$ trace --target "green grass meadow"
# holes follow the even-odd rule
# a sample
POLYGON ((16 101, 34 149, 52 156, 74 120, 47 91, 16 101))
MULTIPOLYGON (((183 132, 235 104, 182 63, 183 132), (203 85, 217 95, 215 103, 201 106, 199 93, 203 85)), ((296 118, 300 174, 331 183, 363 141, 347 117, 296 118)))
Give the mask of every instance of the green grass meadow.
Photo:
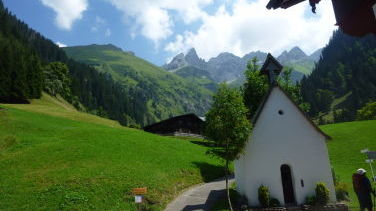
MULTIPOLYGON (((214 179, 224 175, 219 161, 206 155, 206 147, 197 140, 183 140, 170 137, 163 137, 124 127, 113 121, 78 112, 63 101, 44 95, 41 100, 35 100, 29 105, 0 105, 0 165, 0 210, 135 210, 131 189, 137 187, 148 187, 148 193, 146 197, 147 205, 154 210, 160 210, 184 189, 192 185, 214 179)), ((321 126, 323 130, 333 138, 328 144, 331 163, 341 182, 346 182, 351 197, 350 206, 356 210, 358 203, 352 190, 351 176, 356 169, 362 167, 370 172, 369 165, 365 163, 365 157, 359 150, 366 148, 376 151, 376 121, 361 121, 321 126)))
MULTIPOLYGON (((148 187, 146 198, 148 206, 156 210, 160 210, 181 191, 189 186, 216 178, 223 174, 218 161, 207 156, 205 147, 185 140, 163 137, 124 127, 107 126, 105 120, 94 124, 92 118, 88 121, 81 121, 18 109, 11 105, 0 105, 4 109, 0 109, 0 210, 135 210, 134 199, 130 189, 137 187, 148 187)), ((35 104, 27 105, 31 111, 35 104)))
MULTIPOLYGON (((367 148, 372 151, 376 151, 376 119, 371 121, 364 121, 341 123, 321 126, 322 130, 331 136, 334 139, 328 142, 328 147, 331 164, 336 174, 339 178, 339 181, 346 183, 350 194, 350 200, 349 206, 356 210, 359 206, 358 202, 352 187, 352 174, 359 168, 363 168, 367 170, 369 179, 372 177, 370 166, 365 162, 366 156, 360 153, 361 150, 367 148)), ((376 168, 376 163, 373 164, 376 168)), ((374 187, 376 187, 374 183, 374 187)))

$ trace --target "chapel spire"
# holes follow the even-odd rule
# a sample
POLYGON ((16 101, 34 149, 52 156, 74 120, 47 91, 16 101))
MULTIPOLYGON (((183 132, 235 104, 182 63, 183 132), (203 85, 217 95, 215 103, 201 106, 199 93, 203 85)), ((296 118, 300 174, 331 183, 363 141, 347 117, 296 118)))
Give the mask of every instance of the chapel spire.
POLYGON ((278 82, 276 82, 277 78, 281 72, 283 68, 283 67, 269 52, 267 56, 267 57, 260 71, 261 74, 263 74, 267 75, 270 85, 274 85, 278 82))

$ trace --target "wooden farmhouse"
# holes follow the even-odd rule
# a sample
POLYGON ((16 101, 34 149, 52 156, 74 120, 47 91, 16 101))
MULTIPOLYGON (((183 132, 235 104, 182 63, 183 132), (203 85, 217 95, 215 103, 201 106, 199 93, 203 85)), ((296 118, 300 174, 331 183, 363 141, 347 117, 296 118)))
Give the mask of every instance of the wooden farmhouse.
POLYGON ((162 135, 181 136, 198 136, 202 135, 203 126, 204 122, 203 118, 201 118, 191 113, 192 114, 187 114, 173 117, 144 127, 144 131, 148 132, 162 135))
POLYGON ((294 102, 286 92, 273 80, 281 70, 282 66, 269 54, 261 72, 268 73, 269 80, 271 81, 271 87, 260 107, 254 117, 253 124, 253 132, 246 145, 243 153, 238 160, 235 161, 235 177, 237 188, 240 194, 245 196, 248 200, 249 205, 254 206, 259 206, 258 195, 258 188, 262 185, 269 187, 271 197, 279 200, 281 204, 286 206, 293 205, 300 205, 304 203, 307 196, 314 196, 317 182, 324 182, 330 191, 330 201, 335 203, 336 197, 326 143, 330 138, 314 124, 294 102))
MULTIPOLYGON (((333 8, 337 22, 336 25, 338 25, 341 30, 350 35, 357 36, 363 36, 369 33, 376 34, 376 0, 332 0, 333 8)), ((269 9, 274 8, 272 9, 282 8, 286 9, 306 0, 270 0, 266 7, 269 9)), ((311 10, 315 11, 316 5, 322 0, 308 0, 313 9, 311 10)))

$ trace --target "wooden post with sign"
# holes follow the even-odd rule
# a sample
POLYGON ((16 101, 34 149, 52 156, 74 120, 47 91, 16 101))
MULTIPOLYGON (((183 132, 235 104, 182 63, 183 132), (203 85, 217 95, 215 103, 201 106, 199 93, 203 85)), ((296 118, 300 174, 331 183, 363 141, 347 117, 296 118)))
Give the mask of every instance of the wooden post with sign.
POLYGON ((137 205, 138 210, 140 210, 140 204, 144 203, 143 202, 143 198, 146 193, 147 195, 147 188, 145 187, 141 187, 143 188, 133 188, 132 192, 135 198, 135 202, 137 205))

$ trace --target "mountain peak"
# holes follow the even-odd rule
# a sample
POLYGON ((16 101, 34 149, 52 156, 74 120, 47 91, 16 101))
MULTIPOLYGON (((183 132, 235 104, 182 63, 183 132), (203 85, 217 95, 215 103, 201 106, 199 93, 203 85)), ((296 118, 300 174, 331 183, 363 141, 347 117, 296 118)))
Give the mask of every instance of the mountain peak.
POLYGON ((169 70, 174 70, 182 67, 186 65, 185 57, 183 53, 179 53, 181 54, 176 55, 169 63, 162 66, 164 69, 169 70))
POLYGON ((188 64, 197 68, 202 69, 206 69, 206 63, 203 59, 199 58, 195 49, 193 48, 191 48, 188 52, 184 58, 187 63, 188 64))
POLYGON ((191 48, 187 53, 185 56, 186 61, 189 63, 193 62, 194 64, 197 60, 201 60, 200 59, 197 54, 196 50, 193 48, 191 48))
POLYGON ((289 54, 291 54, 295 55, 299 57, 303 57, 307 56, 304 52, 304 51, 300 49, 300 48, 296 46, 297 47, 292 48, 289 52, 289 54))
POLYGON ((197 56, 197 52, 196 52, 195 48, 191 48, 187 53, 187 57, 189 55, 193 55, 197 56))
POLYGON ((258 61, 260 64, 264 62, 267 56, 267 53, 259 51, 253 51, 249 53, 244 55, 243 58, 243 60, 247 62, 255 57, 256 57, 258 61))
POLYGON ((307 57, 307 56, 299 47, 295 47, 288 51, 283 51, 281 55, 278 58, 278 59, 282 64, 288 61, 295 61, 303 59, 307 57))
POLYGON ((233 58, 238 57, 233 54, 228 52, 227 52, 223 52, 219 54, 216 58, 233 58))

